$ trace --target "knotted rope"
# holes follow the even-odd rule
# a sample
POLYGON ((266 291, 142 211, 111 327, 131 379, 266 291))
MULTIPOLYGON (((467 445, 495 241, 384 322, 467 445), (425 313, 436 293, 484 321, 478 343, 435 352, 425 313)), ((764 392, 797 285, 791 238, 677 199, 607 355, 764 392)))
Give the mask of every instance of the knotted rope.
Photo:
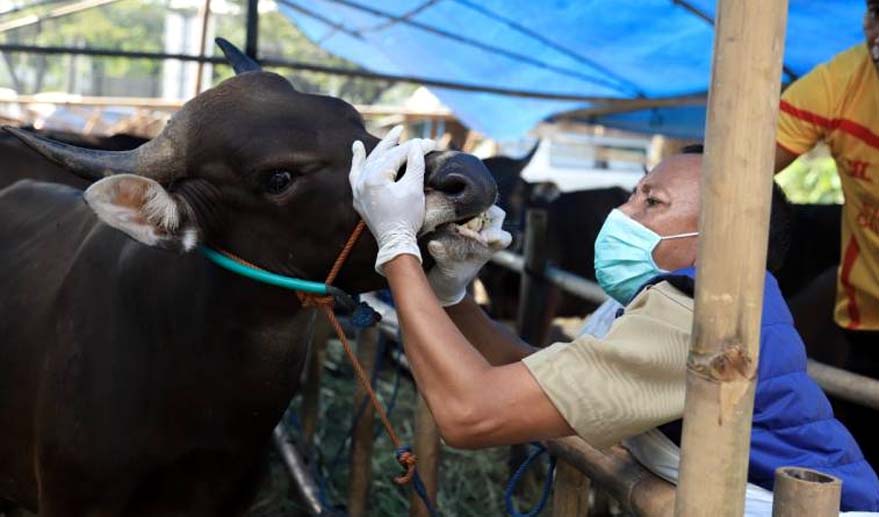
MULTIPOLYGON (((368 376, 356 356, 333 310, 335 299, 332 295, 320 295, 298 291, 297 294, 304 307, 315 307, 321 310, 324 314, 336 333, 351 363, 358 380, 369 398, 397 453, 396 458, 398 462, 405 470, 402 474, 393 478, 395 483, 402 485, 409 483, 415 474, 416 456, 403 446, 372 386, 368 376)), ((324 282, 329 288, 336 279, 341 269, 366 227, 364 221, 359 221, 335 261, 324 282)))
MULTIPOLYGON (((351 363, 358 381, 363 387, 395 449, 397 462, 405 469, 402 474, 393 478, 395 483, 402 485, 409 483, 415 475, 416 457, 401 441, 394 430, 385 410, 372 387, 368 376, 356 356, 333 310, 338 298, 354 312, 354 318, 360 327, 368 327, 378 321, 378 315, 363 303, 356 303, 349 295, 332 286, 351 252, 366 228, 365 224, 361 219, 353 230, 333 264, 324 282, 327 294, 308 292, 292 287, 304 307, 319 309, 331 324, 351 363)), ((264 269, 228 252, 218 251, 225 257, 255 270, 264 271, 264 269)))

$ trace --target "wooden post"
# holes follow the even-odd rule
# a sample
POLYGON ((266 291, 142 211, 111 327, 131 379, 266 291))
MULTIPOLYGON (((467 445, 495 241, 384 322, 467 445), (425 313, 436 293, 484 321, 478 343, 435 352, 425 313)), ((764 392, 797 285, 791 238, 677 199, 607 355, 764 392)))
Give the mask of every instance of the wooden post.
MULTIPOLYGON (((424 399, 418 395, 415 417, 415 434, 413 446, 417 461, 419 474, 432 501, 436 505, 439 481, 440 436, 432 415, 424 399)), ((410 500, 410 517, 430 517, 429 512, 421 500, 413 490, 410 500)))
POLYGON ((308 361, 306 365, 302 385, 302 430, 301 447, 303 451, 310 451, 313 445, 316 432, 320 405, 320 389, 321 375, 326 355, 326 345, 328 340, 333 332, 331 325, 323 316, 318 313, 313 328, 308 361))
MULTIPOLYGON (((538 347, 543 345, 546 332, 543 324, 548 286, 544 277, 548 258, 546 242, 547 228, 547 211, 542 208, 528 208, 526 215, 526 230, 524 246, 524 269, 521 276, 517 322, 517 332, 524 341, 538 347)), ((510 447, 509 469, 512 474, 527 457, 528 453, 526 445, 514 445, 510 447)), ((538 483, 534 469, 527 471, 519 485, 519 490, 524 493, 528 487, 536 487, 538 483)))
POLYGON ((558 459, 555 472, 553 502, 553 517, 588 517, 590 483, 588 478, 567 461, 558 459))
POLYGON ((673 485, 651 473, 635 460, 630 453, 619 445, 600 450, 596 449, 578 437, 567 437, 546 442, 549 451, 560 459, 568 462, 583 473, 588 475, 595 485, 601 486, 620 504, 625 513, 642 516, 671 516, 674 508, 675 491, 673 485))
POLYGON ((752 412, 757 370, 777 114, 787 6, 787 0, 719 0, 718 5, 711 87, 708 106, 706 151, 703 163, 699 253, 693 334, 687 370, 687 388, 682 443, 681 473, 675 510, 679 516, 742 516, 749 454, 752 412))
POLYGON ((547 292, 547 283, 544 277, 548 258, 546 241, 547 229, 547 213, 545 209, 539 208, 532 208, 527 210, 526 219, 526 230, 524 246, 524 255, 525 265, 520 286, 520 298, 517 319, 518 333, 522 339, 534 346, 542 346, 545 332, 542 328, 545 300, 547 292))
POLYGON ((775 478, 773 508, 773 517, 798 517, 807 515, 811 517, 834 517, 839 515, 842 481, 836 478, 811 469, 791 467, 781 467, 775 470, 775 478))
MULTIPOLYGON (((356 423, 352 434, 347 507, 350 517, 359 517, 367 515, 369 489, 371 482, 371 461, 374 439, 374 409, 372 405, 367 403, 362 414, 356 423)), ((374 370, 379 331, 377 327, 359 330, 357 340, 357 357, 366 372, 370 373, 374 370)), ((358 383, 354 394, 354 407, 356 412, 367 397, 365 390, 358 383)))
MULTIPOLYGON (((205 0, 199 12, 201 19, 199 49, 198 55, 202 57, 205 55, 206 50, 208 27, 210 19, 211 7, 211 0, 205 0)), ((194 95, 198 95, 201 91, 203 79, 204 68, 205 64, 203 61, 199 61, 197 65, 194 95)))

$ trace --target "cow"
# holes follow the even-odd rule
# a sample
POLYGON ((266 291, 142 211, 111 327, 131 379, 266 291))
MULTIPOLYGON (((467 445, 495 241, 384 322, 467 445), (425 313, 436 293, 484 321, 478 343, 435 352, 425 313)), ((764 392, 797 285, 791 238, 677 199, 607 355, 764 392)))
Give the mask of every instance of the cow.
MULTIPOLYGON (((352 142, 361 139, 369 150, 377 143, 354 108, 338 98, 300 93, 283 77, 264 71, 228 43, 223 48, 239 73, 187 102, 156 138, 133 150, 112 152, 82 149, 13 129, 9 130, 37 152, 92 183, 85 192, 66 185, 24 179, 0 191, 0 356, 0 508, 20 507, 47 516, 110 515, 234 515, 247 506, 271 432, 296 391, 315 310, 304 307, 291 292, 239 276, 213 264, 198 251, 201 245, 223 250, 279 274, 321 282, 357 222, 348 181, 352 142)), ((496 201, 496 185, 480 161, 471 155, 445 151, 426 155, 426 228, 443 229, 481 214, 496 201)), ((351 294, 381 288, 386 283, 373 269, 377 243, 366 233, 353 249, 335 284, 351 294)))

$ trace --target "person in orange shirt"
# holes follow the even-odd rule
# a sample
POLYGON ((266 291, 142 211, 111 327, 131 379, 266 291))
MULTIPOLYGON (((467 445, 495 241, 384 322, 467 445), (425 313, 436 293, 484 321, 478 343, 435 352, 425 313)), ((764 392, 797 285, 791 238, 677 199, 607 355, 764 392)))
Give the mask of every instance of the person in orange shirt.
MULTIPOLYGON (((828 145, 837 165, 845 199, 842 215, 841 259, 837 274, 833 320, 841 331, 842 344, 847 350, 843 365, 846 369, 879 379, 879 0, 868 0, 864 21, 864 30, 866 41, 840 53, 790 85, 782 95, 779 114, 775 171, 781 171, 800 155, 823 141, 828 145)), ((862 446, 866 457, 875 465, 879 462, 879 441, 872 437, 870 418, 876 414, 846 403, 835 403, 837 413, 850 427, 862 446)))

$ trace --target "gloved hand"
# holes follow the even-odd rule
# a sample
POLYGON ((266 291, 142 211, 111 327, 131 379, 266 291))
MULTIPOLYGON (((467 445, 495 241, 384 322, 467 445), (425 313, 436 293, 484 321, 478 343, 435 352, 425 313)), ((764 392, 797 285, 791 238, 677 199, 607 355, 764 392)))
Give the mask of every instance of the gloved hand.
POLYGON ((422 261, 416 238, 423 223, 425 206, 423 183, 425 171, 424 154, 433 150, 436 145, 434 141, 416 139, 397 145, 403 126, 396 126, 367 156, 362 141, 355 141, 352 148, 353 155, 349 178, 353 193, 354 208, 360 214, 378 243, 379 248, 374 269, 383 275, 383 265, 400 254, 412 254, 422 261), (406 165, 405 176, 396 182, 397 171, 405 161, 406 165))
POLYGON ((428 279, 441 305, 445 307, 457 304, 465 297, 467 286, 475 279, 479 271, 494 253, 509 246, 512 239, 512 235, 502 229, 505 213, 500 207, 492 206, 486 213, 486 219, 480 231, 476 232, 468 228, 456 227, 450 232, 442 232, 428 243, 428 251, 437 263, 428 274, 428 279))

